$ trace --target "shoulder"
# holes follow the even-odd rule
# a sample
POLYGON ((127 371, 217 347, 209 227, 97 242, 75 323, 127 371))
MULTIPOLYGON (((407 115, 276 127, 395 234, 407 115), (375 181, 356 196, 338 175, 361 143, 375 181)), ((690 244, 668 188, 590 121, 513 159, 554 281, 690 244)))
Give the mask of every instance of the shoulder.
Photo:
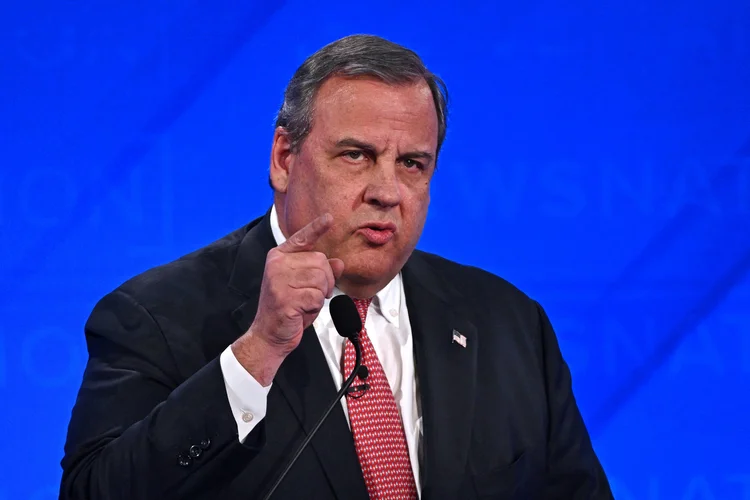
POLYGON ((478 267, 458 263, 430 253, 420 252, 413 256, 420 262, 421 274, 430 276, 427 288, 440 289, 444 304, 473 325, 483 347, 479 356, 492 366, 496 363, 498 355, 508 356, 518 363, 519 373, 527 371, 529 367, 536 367, 543 372, 544 334, 550 327, 542 306, 518 287, 502 277, 478 267))
POLYGON ((220 288, 225 288, 231 274, 240 244, 248 230, 247 225, 201 248, 179 257, 172 261, 151 268, 133 277, 116 287, 113 293, 125 294, 138 304, 153 312, 166 307, 179 307, 183 309, 191 304, 200 303, 212 298, 220 288))

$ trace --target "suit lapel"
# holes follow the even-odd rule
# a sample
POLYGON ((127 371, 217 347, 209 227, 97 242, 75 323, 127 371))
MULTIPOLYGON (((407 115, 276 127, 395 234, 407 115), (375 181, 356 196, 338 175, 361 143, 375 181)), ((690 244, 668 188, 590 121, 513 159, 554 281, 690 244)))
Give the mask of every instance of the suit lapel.
POLYGON ((404 267, 403 274, 406 300, 413 332, 416 368, 423 421, 422 495, 427 498, 438 497, 450 498, 458 489, 465 474, 472 429, 476 384, 476 361, 479 344, 474 325, 468 320, 458 307, 460 295, 451 292, 450 287, 440 281, 436 270, 431 267, 416 253, 404 267), (465 347, 452 340, 454 330, 465 337, 465 347))
MULTIPOLYGON (((274 384, 286 400, 306 433, 310 432, 315 423, 322 415, 337 392, 316 333, 311 326, 304 333, 299 346, 287 357, 274 378, 274 384)), ((310 443, 335 493, 338 498, 367 498, 367 493, 351 435, 341 405, 336 406, 310 443)), ((242 294, 246 299, 232 314, 241 331, 246 332, 256 315, 266 255, 276 245, 270 227, 268 213, 248 231, 240 246, 229 284, 230 288, 242 294)))

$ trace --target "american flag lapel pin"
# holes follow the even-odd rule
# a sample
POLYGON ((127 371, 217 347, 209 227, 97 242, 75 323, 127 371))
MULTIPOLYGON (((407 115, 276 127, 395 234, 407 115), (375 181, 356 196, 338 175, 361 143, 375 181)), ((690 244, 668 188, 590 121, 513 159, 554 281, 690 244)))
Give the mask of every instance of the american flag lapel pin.
POLYGON ((467 340, 465 336, 459 332, 457 330, 453 329, 452 334, 452 343, 456 343, 463 347, 464 348, 466 348, 466 342, 467 340))

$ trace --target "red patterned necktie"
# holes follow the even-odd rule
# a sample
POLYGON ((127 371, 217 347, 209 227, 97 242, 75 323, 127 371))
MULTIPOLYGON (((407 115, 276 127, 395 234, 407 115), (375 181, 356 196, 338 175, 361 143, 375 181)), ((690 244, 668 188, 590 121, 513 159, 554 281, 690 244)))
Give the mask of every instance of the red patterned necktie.
MULTIPOLYGON (((364 327, 367 311, 372 299, 354 299, 362 321, 362 329, 360 333, 360 342, 362 350, 362 364, 368 368, 366 381, 356 377, 353 387, 368 384, 370 388, 364 391, 350 392, 347 396, 347 406, 356 450, 370 499, 375 500, 413 500, 417 498, 417 492, 402 421, 394 396, 381 364, 364 327)), ((355 351, 351 342, 346 342, 344 361, 344 377, 351 373, 355 364, 355 351)))

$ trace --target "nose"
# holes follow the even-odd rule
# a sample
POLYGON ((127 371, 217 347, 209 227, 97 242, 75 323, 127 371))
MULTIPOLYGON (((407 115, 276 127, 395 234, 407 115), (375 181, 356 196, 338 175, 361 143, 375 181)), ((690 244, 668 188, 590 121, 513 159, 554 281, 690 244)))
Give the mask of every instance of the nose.
POLYGON ((387 166, 382 166, 378 165, 371 169, 372 174, 365 193, 365 201, 370 204, 385 208, 390 208, 398 205, 402 200, 401 189, 395 165, 387 166))

